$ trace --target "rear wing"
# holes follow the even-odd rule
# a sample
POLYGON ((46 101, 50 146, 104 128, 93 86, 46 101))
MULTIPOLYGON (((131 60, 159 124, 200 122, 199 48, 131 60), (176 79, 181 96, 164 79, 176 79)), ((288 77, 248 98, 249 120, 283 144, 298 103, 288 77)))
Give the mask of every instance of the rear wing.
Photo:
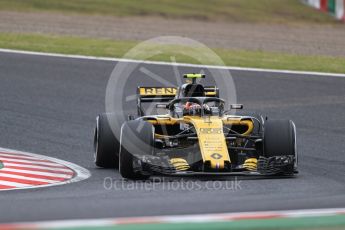
POLYGON ((137 94, 139 98, 143 102, 152 102, 156 101, 160 102, 169 101, 174 99, 177 93, 177 88, 173 87, 138 87, 138 91, 137 94))
MULTIPOLYGON (((137 96, 138 100, 137 102, 138 112, 138 116, 144 116, 145 114, 142 107, 142 103, 146 102, 149 103, 154 103, 169 102, 174 99, 175 99, 177 94, 178 94, 178 90, 177 87, 143 87, 139 86, 137 89, 137 96)), ((206 86, 205 88, 204 86, 205 92, 205 96, 210 97, 219 97, 219 90, 217 87, 213 86, 206 86)))

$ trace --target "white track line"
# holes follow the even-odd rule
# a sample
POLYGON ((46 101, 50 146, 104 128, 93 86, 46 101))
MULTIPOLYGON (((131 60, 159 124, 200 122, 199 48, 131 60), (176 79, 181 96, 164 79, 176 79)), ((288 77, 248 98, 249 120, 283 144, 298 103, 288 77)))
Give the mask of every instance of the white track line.
MULTIPOLYGON (((5 227, 12 227, 9 229, 58 229, 62 228, 103 227, 109 227, 117 225, 154 223, 158 224, 191 223, 220 222, 230 222, 239 220, 262 219, 287 218, 317 217, 337 215, 345 215, 345 208, 339 208, 337 209, 313 209, 299 210, 277 211, 248 212, 232 213, 207 214, 193 215, 181 215, 161 216, 120 218, 89 219, 66 220, 35 222, 27 222, 6 224, 2 225, 5 227)), ((0 228, 3 227, 0 223, 0 228)))
POLYGON ((11 163, 2 163, 6 166, 4 167, 11 166, 27 168, 39 169, 48 170, 59 172, 69 172, 69 173, 73 172, 73 170, 66 168, 67 169, 60 168, 56 168, 40 166, 30 165, 21 164, 11 163))
POLYGON ((282 70, 272 69, 250 68, 230 66, 221 66, 203 65, 183 63, 175 63, 160 61, 147 61, 128 59, 117 58, 101 57, 91 56, 75 55, 71 55, 52 53, 47 53, 28 51, 15 50, 5 49, 0 49, 0 52, 9 53, 22 54, 29 55, 44 56, 57 57, 78 59, 95 60, 108 61, 121 62, 136 63, 140 63, 156 65, 165 65, 176 66, 189 67, 200 68, 221 69, 243 71, 259 72, 276 73, 290 74, 302 76, 304 75, 323 76, 345 78, 345 74, 329 73, 318 72, 306 71, 300 71, 282 70))
POLYGON ((1 173, 1 170, 0 172, 0 177, 6 177, 15 179, 19 179, 33 181, 49 183, 56 183, 61 181, 53 180, 37 178, 30 177, 17 175, 4 173, 1 173))

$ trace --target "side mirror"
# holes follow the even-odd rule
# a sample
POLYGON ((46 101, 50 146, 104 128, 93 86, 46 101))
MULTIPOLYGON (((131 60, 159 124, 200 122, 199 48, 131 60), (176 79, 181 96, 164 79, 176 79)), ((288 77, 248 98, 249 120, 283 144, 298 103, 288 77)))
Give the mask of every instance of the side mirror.
POLYGON ((230 109, 243 109, 243 104, 231 104, 230 107, 230 109))

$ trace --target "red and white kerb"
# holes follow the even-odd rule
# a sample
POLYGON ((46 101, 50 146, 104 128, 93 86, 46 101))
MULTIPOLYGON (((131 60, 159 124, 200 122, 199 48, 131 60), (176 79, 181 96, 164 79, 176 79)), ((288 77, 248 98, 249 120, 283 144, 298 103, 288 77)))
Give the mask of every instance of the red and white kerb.
POLYGON ((0 161, 3 167, 0 166, 0 190, 20 189, 51 186, 49 185, 65 184, 76 180, 86 179, 89 175, 89 171, 71 163, 63 161, 53 158, 40 155, 4 149, 0 149, 0 161))

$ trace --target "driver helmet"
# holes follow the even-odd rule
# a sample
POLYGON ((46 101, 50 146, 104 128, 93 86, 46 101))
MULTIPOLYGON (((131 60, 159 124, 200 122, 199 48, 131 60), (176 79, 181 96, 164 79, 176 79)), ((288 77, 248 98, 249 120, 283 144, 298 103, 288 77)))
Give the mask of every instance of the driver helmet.
POLYGON ((210 114, 211 112, 211 111, 210 107, 206 104, 205 103, 202 107, 197 103, 191 102, 186 102, 184 106, 185 115, 186 114, 193 115, 200 114, 201 112, 201 108, 204 110, 205 114, 210 114))

